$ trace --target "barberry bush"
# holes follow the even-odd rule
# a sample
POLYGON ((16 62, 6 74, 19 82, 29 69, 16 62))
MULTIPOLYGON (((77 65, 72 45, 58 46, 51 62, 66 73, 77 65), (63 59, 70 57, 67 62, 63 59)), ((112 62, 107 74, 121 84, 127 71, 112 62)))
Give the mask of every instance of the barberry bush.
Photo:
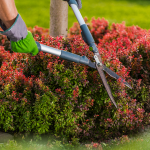
MULTIPOLYGON (((150 123, 150 108, 149 104, 150 82, 149 76, 150 68, 150 44, 149 31, 141 29, 137 26, 126 27, 124 23, 108 25, 108 22, 104 19, 92 19, 91 23, 89 23, 86 17, 85 20, 96 42, 104 64, 123 78, 134 88, 131 90, 124 86, 119 80, 117 81, 106 74, 106 77, 110 86, 114 97, 118 106, 117 110, 110 101, 110 100, 97 71, 84 65, 60 59, 59 57, 46 53, 40 52, 35 56, 31 56, 30 54, 18 53, 14 53, 10 48, 10 43, 5 36, 0 35, 0 113, 0 120, 1 130, 17 132, 21 133, 26 132, 26 133, 43 134, 50 133, 62 136, 74 142, 80 140, 80 141, 87 140, 104 140, 130 133, 135 132, 139 129, 150 123)), ((82 39, 79 26, 76 22, 72 28, 71 28, 67 38, 62 37, 60 36, 55 38, 48 35, 48 30, 35 26, 33 29, 29 28, 35 39, 37 41, 48 46, 67 51, 80 55, 86 55, 90 60, 94 61, 92 52, 82 39)))

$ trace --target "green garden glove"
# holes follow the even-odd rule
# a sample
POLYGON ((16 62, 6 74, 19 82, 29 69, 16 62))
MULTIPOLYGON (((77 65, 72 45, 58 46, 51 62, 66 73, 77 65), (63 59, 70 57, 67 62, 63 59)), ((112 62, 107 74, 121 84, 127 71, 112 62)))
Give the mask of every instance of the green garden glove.
POLYGON ((2 32, 2 34, 7 36, 11 43, 11 48, 14 52, 25 53, 32 53, 32 56, 34 56, 39 52, 38 50, 38 46, 37 48, 36 42, 35 42, 31 32, 27 30, 26 26, 23 20, 19 14, 18 15, 13 25, 8 29, 6 27, 0 19, 0 25, 4 31, 0 31, 1 34, 2 32))
POLYGON ((20 40, 16 42, 12 41, 11 42, 11 48, 14 52, 25 53, 32 53, 32 56, 35 56, 39 51, 34 39, 31 32, 29 31, 26 32, 28 33, 26 37, 26 38, 20 40))

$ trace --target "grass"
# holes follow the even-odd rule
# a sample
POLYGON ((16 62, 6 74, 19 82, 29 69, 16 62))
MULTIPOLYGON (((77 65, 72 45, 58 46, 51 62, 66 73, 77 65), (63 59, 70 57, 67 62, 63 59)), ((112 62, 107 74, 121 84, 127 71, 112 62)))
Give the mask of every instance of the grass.
POLYGON ((138 135, 134 137, 127 139, 129 138, 123 138, 119 141, 121 142, 116 142, 115 140, 115 142, 105 146, 104 150, 148 150, 150 147, 150 131, 148 131, 142 134, 143 135, 138 135))
MULTIPOLYGON (((90 21, 93 16, 96 18, 100 17, 100 18, 104 17, 105 19, 109 21, 110 24, 115 23, 120 23, 125 20, 127 26, 137 25, 145 29, 150 29, 150 1, 146 0, 94 0, 95 1, 87 0, 83 0, 82 2, 83 6, 81 10, 80 10, 83 17, 88 17, 89 21, 90 21)), ((26 1, 15 0, 16 5, 19 12, 26 23, 28 27, 33 27, 36 25, 41 26, 39 27, 49 28, 49 24, 50 15, 49 17, 50 12, 49 7, 50 9, 50 0, 46 0, 42 1, 38 0, 24 0, 26 1)), ((76 18, 75 17, 71 8, 69 7, 68 25, 69 29, 73 24, 73 22, 77 22, 76 18)))
MULTIPOLYGON (((9 142, 4 144, 0 144, 0 150, 38 150, 90 150, 102 150, 99 148, 100 149, 92 148, 86 148, 85 145, 81 144, 77 146, 74 147, 67 143, 68 144, 62 144, 62 142, 53 138, 52 138, 46 143, 45 141, 42 145, 42 142, 34 142, 31 140, 27 142, 23 139, 15 141, 9 141, 9 142)), ((150 130, 149 130, 145 132, 139 135, 139 134, 133 137, 129 138, 126 136, 123 137, 118 140, 118 138, 116 141, 116 139, 112 141, 108 144, 104 143, 101 143, 103 150, 148 150, 150 146, 150 130)))

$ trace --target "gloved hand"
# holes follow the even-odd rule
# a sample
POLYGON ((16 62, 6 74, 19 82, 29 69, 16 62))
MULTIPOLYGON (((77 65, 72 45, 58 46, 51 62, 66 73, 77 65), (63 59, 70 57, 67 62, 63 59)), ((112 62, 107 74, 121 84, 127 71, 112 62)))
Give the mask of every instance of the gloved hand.
MULTIPOLYGON (((81 9, 82 7, 82 0, 76 0, 77 4, 78 4, 78 8, 81 9)), ((62 0, 65 1, 70 1, 68 0, 62 0)))
POLYGON ((82 7, 82 0, 76 0, 78 5, 78 8, 81 9, 82 7))
POLYGON ((8 29, 6 27, 0 19, 0 25, 4 31, 0 31, 0 33, 7 36, 11 43, 11 47, 12 51, 22 53, 32 53, 32 56, 34 56, 39 52, 38 49, 38 48, 34 39, 31 32, 27 30, 26 26, 20 15, 18 13, 18 15, 16 19, 14 24, 8 29))

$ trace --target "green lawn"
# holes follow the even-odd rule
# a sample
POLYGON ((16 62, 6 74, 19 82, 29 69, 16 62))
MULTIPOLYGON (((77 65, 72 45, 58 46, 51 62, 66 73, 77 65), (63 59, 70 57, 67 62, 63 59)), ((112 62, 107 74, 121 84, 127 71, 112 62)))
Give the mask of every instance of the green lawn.
MULTIPOLYGON (((80 10, 83 17, 87 16, 90 21, 93 16, 96 18, 100 17, 101 18, 103 17, 109 21, 110 25, 114 22, 115 23, 120 23, 125 20, 127 26, 136 25, 137 25, 145 29, 149 29, 150 27, 150 1, 148 0, 93 0, 95 1, 89 0, 82 0, 83 8, 80 10)), ((26 1, 15 0, 16 5, 19 12, 26 23, 28 27, 33 27, 36 25, 41 26, 39 27, 49 28, 49 21, 50 15, 49 17, 50 12, 49 7, 50 9, 50 0, 46 0, 40 1, 42 0, 24 0, 26 1)), ((69 16, 68 24, 70 28, 72 25, 74 24, 72 23, 77 21, 70 7, 69 8, 69 16)))
MULTIPOLYGON (((63 142, 56 140, 55 141, 53 137, 49 142, 34 142, 31 140, 27 140, 30 142, 24 142, 26 141, 22 139, 15 141, 11 141, 5 144, 0 144, 0 150, 98 150, 100 149, 92 148, 86 148, 84 145, 84 144, 73 147, 69 144, 62 144, 63 142)), ((102 143, 101 144, 103 148, 103 150, 149 150, 150 146, 150 130, 148 130, 148 131, 139 135, 137 135, 131 138, 120 138, 120 140, 113 140, 110 144, 102 143)))
POLYGON ((116 142, 112 144, 104 146, 104 143, 103 146, 104 150, 149 150, 150 148, 150 130, 147 131, 147 132, 140 134, 137 135, 133 137, 128 139, 128 140, 123 139, 119 142, 116 142))

